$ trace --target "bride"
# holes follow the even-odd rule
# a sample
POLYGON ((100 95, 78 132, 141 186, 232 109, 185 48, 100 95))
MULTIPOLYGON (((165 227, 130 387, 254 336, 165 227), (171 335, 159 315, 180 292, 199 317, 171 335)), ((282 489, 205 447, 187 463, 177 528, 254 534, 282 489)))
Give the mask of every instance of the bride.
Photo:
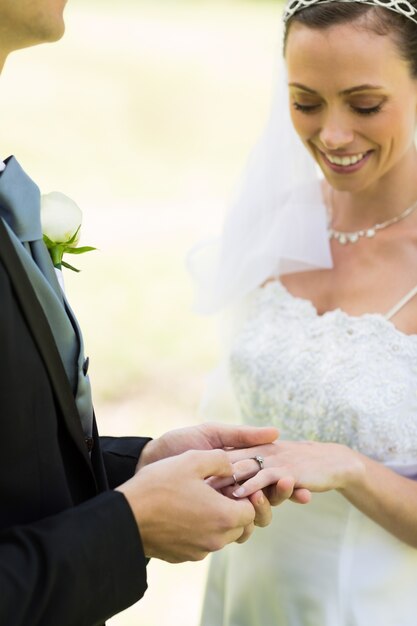
MULTIPOLYGON (((315 491, 311 504, 301 509, 288 503, 277 509, 273 523, 250 542, 215 555, 210 570, 202 621, 203 626, 415 626, 417 618, 417 268, 417 153, 414 141, 417 111, 417 0, 292 0, 284 11, 284 68, 268 126, 248 165, 241 191, 226 223, 215 278, 204 286, 201 308, 207 312, 228 308, 233 311, 227 372, 239 418, 249 423, 278 425, 282 437, 274 444, 246 452, 230 451, 238 483, 233 491, 238 498, 290 476, 296 487, 315 491)), ((206 406, 219 418, 219 401, 214 391, 206 406)))

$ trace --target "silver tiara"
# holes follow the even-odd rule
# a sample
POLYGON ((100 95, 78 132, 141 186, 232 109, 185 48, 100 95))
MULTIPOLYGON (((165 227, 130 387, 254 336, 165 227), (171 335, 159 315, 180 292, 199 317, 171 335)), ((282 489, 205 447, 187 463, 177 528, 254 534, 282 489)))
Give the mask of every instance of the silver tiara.
POLYGON ((353 2, 373 6, 382 7, 402 15, 417 24, 417 9, 407 0, 290 0, 284 9, 283 20, 285 23, 296 13, 306 8, 316 5, 329 4, 334 2, 343 3, 349 3, 353 2))

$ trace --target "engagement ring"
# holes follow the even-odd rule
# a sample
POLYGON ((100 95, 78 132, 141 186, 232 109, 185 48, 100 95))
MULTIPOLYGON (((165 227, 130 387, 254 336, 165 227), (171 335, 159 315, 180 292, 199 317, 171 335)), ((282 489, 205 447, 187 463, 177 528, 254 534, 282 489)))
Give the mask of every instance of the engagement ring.
POLYGON ((251 458, 254 460, 258 463, 260 470, 263 470, 264 468, 264 459, 262 456, 258 455, 254 457, 251 458))

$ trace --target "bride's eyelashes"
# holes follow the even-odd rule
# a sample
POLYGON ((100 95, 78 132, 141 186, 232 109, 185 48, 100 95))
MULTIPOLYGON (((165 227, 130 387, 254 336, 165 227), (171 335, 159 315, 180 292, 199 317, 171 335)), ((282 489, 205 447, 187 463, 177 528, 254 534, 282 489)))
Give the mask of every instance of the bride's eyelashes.
POLYGON ((352 109, 356 112, 361 115, 371 115, 379 113, 382 109, 382 104, 381 104, 371 107, 352 107, 352 109))
MULTIPOLYGON (((382 110, 382 103, 371 107, 361 107, 354 105, 350 105, 351 110, 358 114, 363 116, 376 114, 382 110)), ((319 111, 321 104, 308 105, 293 101, 292 105, 295 110, 307 114, 311 114, 319 111)))
POLYGON ((306 114, 310 114, 318 111, 320 107, 320 104, 312 105, 307 105, 299 103, 295 101, 293 101, 292 105, 295 110, 306 114))

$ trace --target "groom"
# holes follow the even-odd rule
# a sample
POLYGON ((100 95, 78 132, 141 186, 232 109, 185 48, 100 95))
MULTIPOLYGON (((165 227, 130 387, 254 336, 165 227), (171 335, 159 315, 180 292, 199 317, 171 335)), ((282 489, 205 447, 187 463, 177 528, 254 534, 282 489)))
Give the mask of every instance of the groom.
MULTIPOLYGON (((277 435, 275 429, 233 428, 214 424, 174 431, 152 442, 149 438, 99 438, 92 409, 87 362, 83 355, 82 338, 77 322, 61 291, 42 238, 39 215, 39 190, 12 156, 0 165, 0 586, 0 624, 10 626, 94 626, 140 599, 146 590, 146 566, 149 556, 175 562, 200 559, 230 542, 247 540, 255 524, 266 525, 270 520, 270 504, 259 492, 249 500, 234 501, 213 490, 204 480, 208 476, 230 476, 232 471, 223 448, 252 446, 272 441, 277 435)), ((0 0, 0 70, 11 51, 60 38, 64 31, 63 12, 66 0, 0 0)), ((291 496, 291 485, 285 482, 274 493, 274 504, 291 496)))

